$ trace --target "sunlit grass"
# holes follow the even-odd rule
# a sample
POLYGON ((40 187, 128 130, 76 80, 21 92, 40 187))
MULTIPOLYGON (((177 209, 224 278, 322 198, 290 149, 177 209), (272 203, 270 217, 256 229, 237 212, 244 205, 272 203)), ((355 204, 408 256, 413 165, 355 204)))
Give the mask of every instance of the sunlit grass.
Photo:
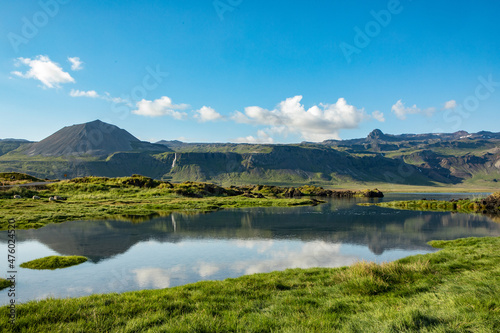
POLYGON ((164 215, 176 211, 181 211, 205 213, 227 208, 257 207, 310 205, 318 202, 311 199, 288 199, 271 196, 264 198, 256 198, 239 195, 235 189, 229 188, 223 188, 212 184, 188 182, 179 184, 173 184, 158 181, 141 176, 118 178, 90 177, 62 181, 49 185, 43 190, 33 190, 19 187, 0 192, 0 230, 6 230, 10 220, 14 220, 18 229, 38 228, 50 223, 57 223, 75 220, 81 220, 113 218, 122 216, 145 217, 157 215, 164 215), (59 200, 49 201, 52 196, 60 196, 59 200), (13 199, 13 195, 20 195, 23 199, 13 199), (31 199, 35 195, 40 196, 38 200, 31 199))
POLYGON ((7 288, 11 286, 11 281, 1 278, 0 279, 0 290, 7 288))
POLYGON ((21 264, 19 267, 39 270, 43 270, 47 269, 51 270, 69 267, 71 266, 78 265, 89 260, 85 257, 81 256, 50 256, 46 257, 37 259, 27 262, 21 264))
POLYGON ((377 203, 361 203, 358 205, 376 205, 382 207, 397 209, 410 210, 425 211, 448 212, 473 213, 480 213, 495 216, 500 216, 500 192, 496 192, 484 198, 474 196, 472 199, 453 200, 449 201, 431 200, 418 200, 396 201, 377 203))
POLYGON ((16 308, 18 318, 13 327, 7 323, 8 307, 0 307, 0 327, 14 331, 48 332, 53 331, 94 332, 141 332, 145 331, 186 332, 267 332, 271 331, 290 332, 416 332, 498 332, 500 328, 500 279, 499 254, 500 238, 469 238, 452 241, 430 242, 443 250, 431 254, 414 256, 390 263, 378 264, 361 262, 349 267, 335 268, 291 269, 281 272, 251 275, 223 281, 208 281, 167 289, 100 295, 71 299, 54 299, 30 302, 16 308))

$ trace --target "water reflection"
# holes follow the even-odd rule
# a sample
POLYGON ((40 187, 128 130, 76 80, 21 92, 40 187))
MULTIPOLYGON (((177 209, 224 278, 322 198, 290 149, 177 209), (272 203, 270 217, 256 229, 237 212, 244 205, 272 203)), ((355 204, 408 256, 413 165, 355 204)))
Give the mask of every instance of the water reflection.
POLYGON ((332 205, 325 205, 321 207, 307 207, 295 209, 255 209, 224 211, 211 214, 191 215, 176 213, 166 217, 159 217, 143 223, 134 223, 119 221, 79 221, 50 225, 38 230, 18 231, 18 241, 36 240, 46 245, 53 250, 64 255, 83 255, 96 262, 127 252, 135 244, 153 239, 161 242, 178 243, 185 239, 234 239, 241 240, 270 239, 279 239, 309 241, 320 240, 330 243, 348 243, 368 246, 372 252, 379 255, 390 249, 428 249, 426 242, 435 239, 450 239, 473 236, 483 236, 498 232, 498 225, 491 222, 489 218, 483 216, 462 214, 401 211, 369 207, 350 206, 350 209, 331 209, 332 205))
MULTIPOLYGON (((305 243, 298 249, 294 251, 277 251, 271 252, 270 258, 262 261, 242 261, 234 263, 234 268, 235 272, 243 274, 249 274, 260 273, 278 270, 284 270, 288 268, 301 268, 324 267, 336 267, 348 265, 356 261, 357 257, 350 255, 341 255, 341 244, 334 244, 323 241, 313 241, 305 243)), ((259 249, 258 252, 263 253, 269 249, 269 246, 264 246, 264 248, 259 249)))
MULTIPOLYGON (((140 223, 108 220, 104 221, 79 221, 47 226, 37 230, 21 230, 17 232, 19 263, 52 254, 87 256, 91 261, 78 266, 56 271, 34 271, 19 268, 18 288, 21 302, 47 297, 70 297, 99 293, 169 287, 209 279, 218 279, 291 268, 334 267, 348 265, 358 260, 390 261, 409 255, 434 251, 425 243, 434 239, 451 239, 474 236, 500 236, 500 224, 492 222, 488 217, 478 215, 401 211, 372 207, 362 207, 355 205, 360 200, 333 200, 326 204, 314 207, 280 208, 258 208, 220 211, 216 213, 199 215, 175 213, 169 216, 159 217, 140 223)), ((6 232, 0 232, 0 246, 6 249, 6 232)), ((8 301, 5 293, 0 293, 0 305, 8 301)), ((6 271, 6 262, 0 261, 0 271, 6 271)))

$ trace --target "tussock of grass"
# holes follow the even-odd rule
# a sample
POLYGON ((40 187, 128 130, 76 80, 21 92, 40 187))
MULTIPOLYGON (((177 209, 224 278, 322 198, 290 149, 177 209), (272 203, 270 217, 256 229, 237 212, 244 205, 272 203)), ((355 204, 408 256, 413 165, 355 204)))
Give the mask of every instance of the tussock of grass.
POLYGON ((375 295, 380 293, 387 292, 399 284, 406 283, 411 283, 418 278, 429 272, 429 264, 426 260, 425 262, 418 261, 413 263, 404 265, 398 262, 384 263, 380 265, 370 262, 361 262, 353 265, 348 269, 341 272, 338 276, 338 282, 343 283, 348 291, 361 294, 371 295, 375 295))
POLYGON ((0 191, 0 199, 12 199, 15 195, 19 195, 22 197, 26 198, 30 198, 35 195, 38 195, 38 192, 24 187, 14 186, 16 187, 9 188, 8 190, 0 191))
POLYGON ((50 256, 46 257, 37 259, 21 264, 20 267, 25 268, 41 270, 46 269, 52 270, 57 269, 64 268, 80 264, 89 260, 85 257, 81 256, 50 256))
POLYGON ((500 268, 498 264, 500 260, 500 238, 470 238, 453 241, 431 242, 443 250, 431 254, 408 257, 392 263, 380 264, 362 262, 349 267, 335 268, 293 269, 265 274, 258 274, 222 281, 208 281, 167 289, 90 296, 74 299, 54 299, 30 302, 16 307, 18 320, 12 327, 7 322, 8 307, 0 307, 0 327, 7 327, 13 331, 136 332, 148 331, 177 332, 267 332, 271 331, 296 332, 481 332, 500 332, 500 268))
POLYGON ((7 288, 11 286, 11 281, 1 278, 0 279, 0 290, 7 288))

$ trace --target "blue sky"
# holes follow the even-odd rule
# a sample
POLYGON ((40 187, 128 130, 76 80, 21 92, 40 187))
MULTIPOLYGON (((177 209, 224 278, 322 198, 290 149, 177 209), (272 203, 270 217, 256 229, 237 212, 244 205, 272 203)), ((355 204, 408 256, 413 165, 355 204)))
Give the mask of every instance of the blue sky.
POLYGON ((494 1, 474 2, 470 1, 438 2, 418 0, 362 1, 253 1, 246 0, 160 1, 98 1, 56 0, 26 1, 4 0, 0 5, 0 138, 22 138, 40 140, 64 126, 100 119, 125 129, 141 139, 150 141, 179 139, 194 142, 253 142, 280 143, 364 137, 375 127, 392 134, 489 130, 499 132, 500 78, 500 27, 498 23, 499 3, 494 1))

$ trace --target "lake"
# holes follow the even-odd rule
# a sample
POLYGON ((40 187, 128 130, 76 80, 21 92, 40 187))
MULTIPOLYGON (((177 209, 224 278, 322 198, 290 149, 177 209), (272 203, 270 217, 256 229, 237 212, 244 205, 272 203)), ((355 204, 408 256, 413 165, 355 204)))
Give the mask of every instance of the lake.
MULTIPOLYGON (((93 294, 172 287, 204 280, 217 280, 290 268, 339 267, 363 260, 379 262, 390 261, 411 255, 437 251, 425 243, 431 240, 449 240, 463 237, 500 236, 500 225, 486 216, 450 213, 403 211, 377 207, 358 206, 356 203, 431 198, 446 200, 457 198, 484 196, 488 194, 399 194, 388 194, 383 199, 331 199, 325 204, 312 207, 235 209, 206 214, 190 214, 178 213, 141 222, 105 220, 99 221, 76 221, 50 225, 37 230, 17 230, 16 266, 27 261, 51 255, 80 255, 88 257, 89 261, 77 266, 51 271, 30 270, 17 267, 17 303, 36 299, 74 297, 93 294)), ((7 269, 7 231, 0 231, 0 273, 3 278, 7 269)), ((8 304, 7 289, 0 292, 0 305, 8 304)))

